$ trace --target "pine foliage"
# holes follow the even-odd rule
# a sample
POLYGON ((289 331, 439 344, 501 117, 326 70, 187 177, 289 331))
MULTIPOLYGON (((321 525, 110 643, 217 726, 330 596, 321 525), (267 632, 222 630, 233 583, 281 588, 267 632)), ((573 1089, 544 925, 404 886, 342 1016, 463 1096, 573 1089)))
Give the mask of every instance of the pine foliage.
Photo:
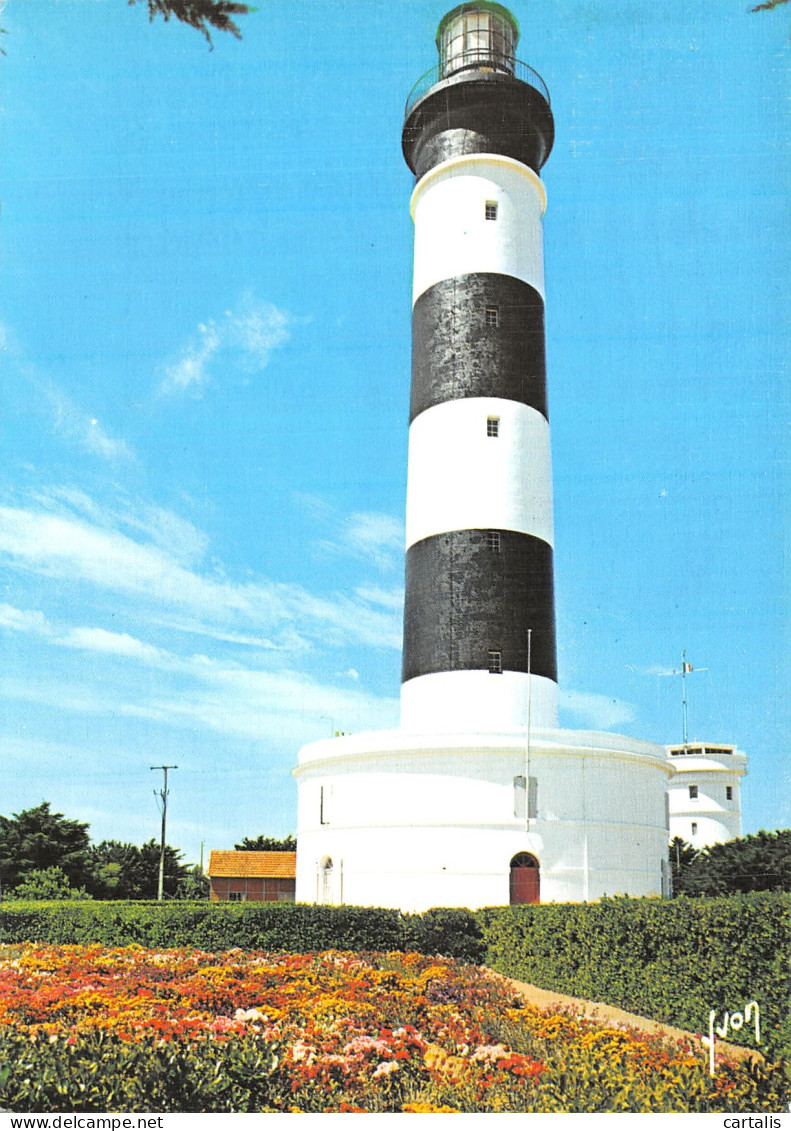
POLYGON ((52 813, 49 802, 43 802, 34 808, 15 814, 10 818, 0 815, 0 880, 3 890, 14 887, 31 873, 58 866, 71 884, 79 884, 85 878, 89 849, 88 824, 66 819, 62 813, 52 813))
POLYGON ((260 835, 255 838, 245 837, 243 841, 234 845, 236 851, 272 851, 295 852, 297 848, 297 842, 293 835, 289 834, 282 838, 260 835))
MULTIPOLYGON (((145 0, 148 6, 149 18, 152 22, 157 15, 161 15, 166 22, 172 17, 202 32, 211 47, 212 43, 209 28, 229 32, 238 39, 242 38, 238 27, 231 17, 235 15, 246 15, 252 10, 249 5, 228 0, 145 0)), ((130 6, 144 0, 128 0, 130 6)))

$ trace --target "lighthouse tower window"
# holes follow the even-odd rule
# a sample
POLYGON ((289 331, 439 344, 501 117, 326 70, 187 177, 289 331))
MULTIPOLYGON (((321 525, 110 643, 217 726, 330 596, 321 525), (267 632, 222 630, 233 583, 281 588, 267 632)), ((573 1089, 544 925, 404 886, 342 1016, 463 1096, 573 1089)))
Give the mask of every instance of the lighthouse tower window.
POLYGON ((501 548, 500 530, 489 530, 487 534, 487 544, 490 551, 499 553, 501 548))
POLYGON ((499 326, 499 308, 495 306, 487 306, 485 309, 485 326, 495 328, 499 326))
POLYGON ((499 437, 499 429, 500 417, 487 417, 487 437, 499 437))
POLYGON ((502 656, 500 651, 489 650, 488 655, 489 659, 488 664, 488 669, 490 674, 502 674, 502 656))
POLYGON ((498 205, 496 201, 491 201, 487 200, 485 203, 485 219, 488 221, 493 221, 497 220, 498 210, 498 205))
POLYGON ((697 822, 692 822, 691 825, 691 835, 693 836, 697 835, 698 830, 698 826, 697 822))
POLYGON ((731 801, 733 800, 733 786, 726 786, 726 800, 731 801))
POLYGON ((689 785, 689 799, 698 799, 698 785, 689 785))

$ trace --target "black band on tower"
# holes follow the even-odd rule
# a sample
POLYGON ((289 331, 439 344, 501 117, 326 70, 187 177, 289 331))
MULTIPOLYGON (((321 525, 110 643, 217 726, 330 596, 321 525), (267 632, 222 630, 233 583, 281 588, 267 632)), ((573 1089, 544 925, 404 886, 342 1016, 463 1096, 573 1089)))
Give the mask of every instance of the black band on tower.
POLYGON ((460 155, 480 153, 497 153, 517 160, 538 172, 548 157, 554 141, 554 122, 548 101, 537 88, 510 75, 476 69, 463 71, 438 83, 409 109, 403 129, 402 145, 406 161, 418 179, 441 162, 460 155))
POLYGON ((410 422, 423 410, 446 401, 472 397, 496 397, 524 403, 547 416, 544 317, 544 303, 540 294, 527 283, 508 275, 492 273, 472 273, 440 281, 421 294, 414 306, 412 332, 412 384, 410 422))
POLYGON ((425 674, 463 670, 487 670, 492 652, 499 652, 503 671, 528 672, 528 628, 531 632, 530 673, 557 681, 554 622, 553 551, 549 544, 531 535, 509 530, 474 530, 445 532, 416 542, 407 552, 405 621, 402 682, 425 674))

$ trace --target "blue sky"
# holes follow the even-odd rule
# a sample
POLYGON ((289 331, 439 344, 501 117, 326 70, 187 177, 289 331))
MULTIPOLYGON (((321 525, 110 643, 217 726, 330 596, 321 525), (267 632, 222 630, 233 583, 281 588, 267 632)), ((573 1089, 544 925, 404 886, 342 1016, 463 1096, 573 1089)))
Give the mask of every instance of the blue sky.
MULTIPOLYGON (((55 809, 90 823, 92 839, 147 840, 160 832, 151 765, 173 764, 167 838, 191 859, 246 836, 295 830, 297 793, 290 772, 302 743, 341 730, 396 726, 398 717, 410 340, 411 178, 399 151, 403 104, 411 86, 435 61, 434 31, 447 5, 419 0, 262 0, 257 13, 241 18, 242 42, 218 33, 211 53, 199 33, 117 0, 9 0, 4 25, 0 457, 0 712, 3 815, 49 800, 55 809)), ((751 756, 744 796, 744 831, 791 826, 789 752, 789 464, 788 176, 789 8, 751 15, 743 0, 527 0, 513 5, 523 33, 518 54, 547 80, 556 117, 557 145, 545 168, 548 380, 553 441, 561 724, 671 742, 681 739, 680 681, 657 674, 679 666, 682 648, 698 671, 688 679, 690 737, 737 743, 751 756)))

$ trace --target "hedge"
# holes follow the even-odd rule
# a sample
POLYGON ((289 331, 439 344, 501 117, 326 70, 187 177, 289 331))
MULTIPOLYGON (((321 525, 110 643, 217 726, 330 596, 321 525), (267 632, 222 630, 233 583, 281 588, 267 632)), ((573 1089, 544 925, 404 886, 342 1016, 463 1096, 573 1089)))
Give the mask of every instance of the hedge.
POLYGON ((414 950, 427 954, 441 954, 474 963, 483 962, 486 946, 473 912, 462 910, 434 910, 421 915, 407 915, 392 909, 345 906, 335 907, 283 903, 129 902, 76 901, 30 902, 17 901, 0 904, 0 943, 35 942, 54 944, 99 943, 108 946, 195 947, 214 952, 236 948, 292 953, 301 953, 331 949, 380 952, 414 950))
POLYGON ((503 974, 546 989, 609 1004, 695 1032, 707 1032, 711 1008, 717 1011, 716 1023, 722 1026, 725 1012, 743 1011, 747 1002, 757 1000, 761 1015, 761 1043, 758 1047, 748 1024, 727 1038, 735 1043, 757 1048, 770 1055, 791 1053, 791 893, 743 893, 709 899, 680 897, 673 900, 614 898, 591 904, 563 904, 485 909, 476 915, 488 945, 486 964, 503 974))

